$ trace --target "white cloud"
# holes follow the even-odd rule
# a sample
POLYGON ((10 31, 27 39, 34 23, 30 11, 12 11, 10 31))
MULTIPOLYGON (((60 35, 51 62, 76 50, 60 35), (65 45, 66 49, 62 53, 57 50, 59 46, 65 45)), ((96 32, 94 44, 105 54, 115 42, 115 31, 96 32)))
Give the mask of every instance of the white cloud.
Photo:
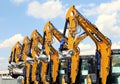
POLYGON ((89 7, 94 7, 96 5, 93 3, 88 4, 89 7))
MULTIPOLYGON (((8 53, 8 48, 14 47, 13 46, 17 41, 21 41, 23 38, 24 37, 20 34, 15 34, 15 35, 9 38, 4 40, 1 42, 0 43, 0 49, 4 49, 1 51, 6 52, 8 53)), ((2 57, 1 55, 0 60, 0 70, 6 70, 8 67, 8 55, 4 53, 1 52, 2 57), (7 56, 6 57, 6 55, 7 55, 7 56)), ((9 55, 10 55, 10 54, 9 53, 9 55)))
POLYGON ((96 8, 94 4, 93 7, 90 9, 83 10, 85 11, 87 15, 101 14, 110 14, 120 11, 120 7, 119 3, 120 5, 120 0, 111 0, 111 2, 106 3, 102 3, 98 6, 96 8))
POLYGON ((104 34, 108 36, 112 35, 112 36, 116 37, 120 37, 120 33, 119 35, 120 31, 120 27, 116 24, 118 24, 117 15, 116 13, 112 13, 114 14, 109 15, 111 14, 105 14, 99 15, 97 19, 95 24, 97 25, 97 26, 103 33, 104 34))
POLYGON ((2 57, 0 57, 0 70, 6 70, 8 66, 8 58, 2 57))
POLYGON ((58 29, 58 32, 59 30, 62 34, 63 30, 64 29, 58 29))
POLYGON ((113 13, 119 10, 120 10, 120 0, 113 0, 109 3, 104 3, 99 6, 99 11, 98 9, 99 13, 104 13, 108 14, 113 13))
POLYGON ((82 5, 77 5, 75 6, 77 10, 78 9, 82 8, 82 5))
MULTIPOLYGON (((96 46, 94 45, 81 43, 77 46, 80 48, 80 55, 94 55, 96 50, 96 46)), ((111 47, 111 49, 120 49, 120 41, 113 43, 111 47)))
POLYGON ((120 41, 117 42, 112 44, 112 49, 120 49, 120 41))
POLYGON ((6 59, 4 57, 0 57, 0 61, 6 59))
POLYGON ((92 48, 93 47, 89 44, 85 44, 81 43, 78 45, 82 50, 88 50, 92 48))
POLYGON ((94 55, 95 53, 95 51, 96 49, 94 45, 81 43, 77 46, 80 48, 80 55, 92 55, 90 54, 94 55))
POLYGON ((97 15, 97 19, 96 19, 95 23, 99 29, 103 34, 107 36, 112 37, 120 38, 120 33, 119 35, 120 29, 120 25, 119 27, 120 22, 118 18, 120 18, 119 14, 120 16, 120 0, 111 0, 111 1, 106 3, 102 3, 99 5, 95 7, 95 6, 90 9, 85 10, 84 12, 85 12, 84 14, 88 15, 92 16, 90 15, 94 16, 92 15, 97 15))
POLYGON ((24 37, 20 34, 17 34, 7 39, 2 42, 0 42, 0 48, 5 48, 12 47, 17 41, 21 41, 23 38, 24 37))
POLYGON ((36 18, 41 18, 46 20, 47 19, 55 18, 56 17, 60 15, 62 15, 63 11, 63 6, 61 2, 62 1, 56 0, 48 0, 47 2, 41 3, 37 1, 32 1, 34 2, 29 3, 27 13, 29 16, 32 16, 36 18))
MULTIPOLYGON (((0 63, 0 70, 7 70, 8 68, 8 62, 3 62, 5 63, 0 63)), ((6 58, 6 60, 7 60, 7 59, 6 58)))
POLYGON ((28 0, 9 0, 12 2, 18 4, 22 3, 28 0))
MULTIPOLYGON (((81 43, 77 46, 80 48, 80 55, 94 55, 96 50, 96 46, 92 44, 92 45, 88 43, 88 44, 81 43)), ((111 49, 120 49, 120 39, 118 42, 114 42, 111 47, 111 49)))

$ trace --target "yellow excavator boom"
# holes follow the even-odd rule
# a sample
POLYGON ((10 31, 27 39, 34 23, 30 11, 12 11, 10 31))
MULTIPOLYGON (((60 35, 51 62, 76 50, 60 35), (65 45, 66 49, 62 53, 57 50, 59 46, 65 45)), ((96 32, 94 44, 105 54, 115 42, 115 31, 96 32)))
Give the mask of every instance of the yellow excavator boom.
POLYGON ((13 62, 18 63, 20 54, 21 54, 22 46, 20 43, 21 42, 17 42, 13 47, 11 52, 11 56, 9 58, 9 64, 11 60, 12 63, 13 62))
MULTIPOLYGON (((29 54, 30 56, 29 52, 30 53, 29 49, 30 51, 30 44, 31 42, 28 36, 26 36, 23 40, 23 48, 22 55, 20 59, 22 61, 26 61, 28 56, 29 57, 30 57, 29 54)), ((29 62, 25 62, 25 67, 24 67, 26 71, 24 78, 24 83, 26 84, 30 84, 30 63, 29 62), (25 79, 26 79, 26 80, 25 81, 25 79)))
MULTIPOLYGON (((31 36, 32 42, 32 57, 35 59, 33 64, 32 67, 32 82, 33 80, 35 84, 37 83, 36 78, 36 74, 37 76, 36 72, 38 65, 37 67, 38 63, 36 59, 36 55, 37 56, 39 57, 39 56, 42 51, 38 46, 40 42, 41 46, 43 43, 43 38, 42 37, 36 29, 32 32, 31 36)), ((49 67, 47 65, 49 64, 43 60, 40 60, 41 66, 42 64, 41 68, 41 72, 40 76, 41 80, 42 83, 47 84, 48 82, 46 80, 47 67, 49 67)))
MULTIPOLYGON (((98 72, 99 71, 101 72, 97 75, 101 74, 100 75, 99 78, 100 76, 101 80, 102 84, 106 84, 108 75, 109 75, 110 62, 111 50, 111 45, 110 40, 99 31, 97 27, 90 22, 75 9, 75 6, 71 6, 68 10, 66 16, 66 21, 70 23, 68 24, 73 24, 73 26, 77 23, 79 24, 86 33, 89 37, 90 35, 90 38, 94 41, 96 45, 96 49, 98 57, 99 59, 100 57, 100 70, 99 70, 99 66, 98 68, 98 72)), ((72 27, 71 25, 70 27, 72 27)))
MULTIPOLYGON (((56 29, 50 21, 46 23, 45 28, 47 28, 43 30, 48 32, 48 35, 49 33, 48 37, 51 41, 53 39, 53 35, 60 43, 61 41, 61 40, 64 36, 65 40, 64 48, 68 48, 68 46, 69 44, 69 47, 73 45, 75 47, 73 48, 69 48, 70 49, 74 49, 75 53, 75 56, 72 57, 71 72, 71 74, 73 74, 71 77, 73 82, 75 83, 75 80, 77 75, 79 60, 78 62, 79 58, 79 53, 78 46, 79 42, 86 38, 87 36, 87 34, 86 33, 81 35, 80 35, 74 39, 71 37, 69 37, 69 39, 56 29), (74 42, 72 43, 71 44, 72 40, 72 38, 74 42), (50 31, 47 31, 48 29, 50 31), (76 59, 77 62, 75 62, 76 59)), ((75 34, 75 31, 74 32, 75 34)))

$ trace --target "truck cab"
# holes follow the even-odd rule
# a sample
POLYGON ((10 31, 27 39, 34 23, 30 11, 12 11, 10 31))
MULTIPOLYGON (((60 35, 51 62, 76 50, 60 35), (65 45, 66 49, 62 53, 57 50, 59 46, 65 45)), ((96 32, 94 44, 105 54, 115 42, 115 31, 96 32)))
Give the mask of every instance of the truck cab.
MULTIPOLYGON (((80 59, 80 63, 81 67, 79 71, 78 82, 76 79, 76 83, 79 84, 87 84, 87 75, 90 74, 90 77, 92 81, 92 84, 97 84, 97 68, 95 55, 81 55, 80 59)), ((107 84, 120 84, 120 49, 113 49, 111 55, 111 62, 110 66, 111 66, 109 78, 110 79, 110 83, 107 84)))
POLYGON ((120 49, 113 49, 112 52, 112 65, 111 63, 112 69, 111 67, 112 71, 111 70, 112 73, 112 77, 111 78, 112 84, 120 84, 120 49))

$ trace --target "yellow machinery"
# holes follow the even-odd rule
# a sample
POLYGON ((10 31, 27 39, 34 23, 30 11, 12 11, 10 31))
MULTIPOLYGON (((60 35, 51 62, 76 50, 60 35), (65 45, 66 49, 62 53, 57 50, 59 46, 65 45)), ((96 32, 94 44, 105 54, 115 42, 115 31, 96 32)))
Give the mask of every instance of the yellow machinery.
POLYGON ((21 46, 20 42, 17 42, 13 47, 11 53, 11 57, 10 55, 8 62, 9 60, 9 64, 8 68, 9 66, 9 71, 13 78, 19 77, 17 76, 20 74, 15 71, 18 69, 19 69, 19 65, 18 61, 19 63, 19 59, 22 49, 22 44, 21 46))
MULTIPOLYGON (((42 37, 37 30, 34 30, 31 35, 32 45, 32 50, 31 54, 32 52, 32 57, 35 58, 37 54, 38 57, 40 55, 40 58, 43 54, 47 56, 51 56, 47 59, 51 59, 52 61, 52 67, 53 65, 52 70, 52 76, 51 74, 52 78, 52 83, 55 83, 56 81, 56 80, 58 73, 58 66, 59 68, 58 64, 59 66, 58 52, 51 46, 53 45, 50 45, 46 44, 47 42, 45 39, 45 47, 47 50, 47 52, 42 50, 38 48, 39 43, 43 45, 43 38, 42 37), (40 52, 41 54, 39 54, 40 52), (48 55, 47 54, 48 52, 48 55)), ((50 77, 49 77, 50 76, 48 70, 49 71, 48 69, 50 69, 49 65, 48 67, 48 62, 46 62, 50 60, 41 60, 40 62, 42 66, 41 67, 41 71, 40 76, 41 74, 41 81, 40 79, 39 83, 40 81, 44 84, 48 83, 50 77), (48 78, 47 75, 49 75, 48 78), (47 77, 48 79, 48 80, 47 82, 47 77)), ((33 81, 37 80, 35 79, 37 74, 36 75, 37 63, 35 65, 33 62, 32 73, 32 80, 33 78, 32 82, 33 81)), ((47 36, 46 37, 47 39, 47 36)))
MULTIPOLYGON (((56 51, 52 46, 51 48, 53 41, 53 37, 54 35, 57 39, 58 40, 60 41, 62 37, 62 35, 58 30, 54 28, 52 24, 49 22, 47 22, 44 27, 44 37, 43 35, 45 50, 46 50, 48 55, 50 55, 50 59, 52 62, 52 66, 51 66, 51 62, 49 66, 50 66, 49 68, 53 67, 52 68, 52 72, 51 73, 49 69, 50 77, 51 79, 52 77, 52 81, 53 83, 58 82, 56 83, 60 82, 56 80, 58 78, 59 70, 58 72, 60 65, 59 67, 60 62, 59 64, 60 59, 59 61, 58 51, 56 51), (52 49, 52 53, 54 50, 54 52, 55 53, 51 54, 50 53, 52 49)), ((67 39, 64 40, 67 42, 67 39)))
MULTIPOLYGON (((99 84, 99 83, 96 78, 97 74, 96 73, 97 69, 95 68, 98 66, 96 60, 96 58, 97 60, 96 55, 81 55, 80 57, 81 67, 79 75, 80 75, 80 76, 75 84, 99 84)), ((107 82, 106 84, 120 84, 120 69, 119 71, 120 67, 120 49, 112 49, 111 54, 112 59, 109 61, 111 61, 110 66, 110 72, 109 76, 110 75, 109 77, 110 81, 109 83, 107 82)))
MULTIPOLYGON (((43 38, 42 37, 37 30, 34 30, 31 35, 31 39, 33 40, 32 45, 33 46, 32 49, 32 54, 33 52, 32 56, 35 56, 37 53, 38 52, 42 53, 40 55, 40 58, 42 54, 43 56, 43 54, 47 56, 48 56, 46 53, 47 52, 39 49, 38 48, 38 43, 42 44, 43 46, 43 38)), ((58 66, 57 62, 59 61, 57 58, 57 54, 58 54, 56 50, 51 46, 53 45, 50 45, 46 48, 47 50, 50 49, 49 55, 49 57, 50 55, 53 62, 53 68, 52 66, 53 69, 52 76, 53 80, 52 78, 53 83, 56 82, 56 78, 58 73, 58 66)), ((47 74, 49 70, 48 69, 49 67, 46 59, 46 62, 45 60, 43 61, 41 60, 40 62, 42 66, 41 67, 41 75, 40 73, 41 77, 41 81, 43 84, 47 84, 48 82, 46 79, 48 78, 49 81, 49 75, 47 78, 47 74)), ((32 71, 32 73, 33 74, 32 77, 34 77, 35 78, 36 73, 35 75, 36 70, 32 71)), ((36 79, 32 80, 33 81, 36 79)), ((49 58, 50 60, 50 57, 49 58)), ((35 67, 34 68, 35 70, 35 67)))
POLYGON ((12 76, 13 77, 15 77, 13 78, 20 76, 20 75, 24 75, 24 83, 22 84, 29 84, 30 74, 30 64, 27 58, 30 57, 29 50, 30 52, 30 45, 31 43, 28 37, 26 36, 23 41, 23 45, 21 45, 18 41, 16 44, 12 49, 11 56, 12 56, 12 60, 10 61, 15 62, 14 64, 15 68, 12 69, 12 74, 11 72, 12 76), (26 73, 24 73, 25 70, 26 73))
MULTIPOLYGON (((49 46, 50 45, 51 45, 53 39, 53 35, 56 39, 57 37, 58 42, 59 40, 60 42, 63 37, 63 34, 56 29, 52 24, 51 22, 47 22, 44 28, 44 33, 46 36, 45 40, 46 38, 49 46)), ((75 52, 75 56, 77 52, 78 58, 78 60, 79 60, 79 54, 78 47, 77 47, 80 41, 81 41, 88 36, 86 35, 88 34, 83 33, 85 34, 82 34, 78 36, 74 39, 74 44, 73 42, 74 46, 74 50, 76 53, 75 52)), ((71 55, 68 54, 71 54, 69 50, 67 53, 67 55, 60 52, 59 51, 60 54, 59 55, 59 59, 70 58, 71 58, 71 55), (61 54, 63 55, 61 57, 60 53, 61 54)), ((64 34, 64 40, 65 42, 63 46, 65 48, 69 47, 68 46, 68 40, 65 36, 64 34)), ((73 59, 73 63, 74 63, 76 64, 74 65, 75 64, 71 65, 73 69, 74 68, 77 68, 78 70, 78 66, 75 66, 77 64, 79 64, 79 61, 75 61, 75 59, 73 59)), ((71 78, 75 78, 77 77, 73 77, 71 78)), ((71 45, 70 43, 69 45, 71 45)), ((59 63, 58 61, 57 63, 59 63)), ((63 82, 62 84, 64 84, 63 82)))
POLYGON ((38 39, 39 40, 37 35, 36 32, 35 34, 36 30, 34 30, 31 35, 32 45, 32 49, 31 47, 32 51, 31 53, 33 60, 34 58, 34 61, 32 65, 32 71, 31 76, 31 80, 34 84, 38 84, 38 81, 36 79, 36 73, 37 69, 38 65, 37 67, 38 63, 38 61, 36 57, 37 54, 40 53, 41 50, 38 48, 38 41, 39 43, 38 39))
MULTIPOLYGON (((30 47, 31 43, 31 42, 29 38, 28 37, 27 35, 23 40, 23 49, 21 55, 22 53, 21 59, 20 57, 20 61, 26 61, 28 57, 32 57, 30 55, 30 49, 31 45, 30 47)), ((24 84, 30 84, 30 63, 29 62, 25 62, 24 71, 24 84)))
MULTIPOLYGON (((67 83, 75 84, 77 79, 77 76, 81 66, 80 63, 80 52, 78 46, 79 42, 84 39, 88 36, 93 40, 96 45, 96 56, 97 62, 96 66, 97 72, 97 83, 100 84, 110 84, 110 73, 111 66, 110 68, 111 62, 111 44, 109 39, 105 36, 97 29, 95 25, 90 22, 75 9, 75 6, 71 6, 68 10, 66 14, 66 21, 63 34, 58 31, 52 24, 53 23, 48 22, 44 27, 44 35, 42 39, 42 37, 38 32, 37 30, 34 30, 31 35, 31 40, 27 37, 25 37, 23 41, 23 45, 21 45, 18 41, 12 49, 11 55, 9 58, 9 62, 10 64, 13 62, 17 64, 22 61, 23 62, 25 63, 24 69, 26 69, 22 72, 26 73, 24 75, 24 83, 22 84, 32 84, 30 83, 39 84, 49 84, 54 83, 54 84, 58 83, 57 80, 57 78, 59 74, 60 61, 61 59, 65 59, 66 65, 67 63, 66 68, 67 68, 64 76, 63 76, 61 81, 63 81, 62 84, 65 84, 64 78, 63 77, 70 79, 67 83), (53 37, 54 36, 60 42, 60 46, 59 51, 58 51, 52 47, 53 37), (86 32, 82 34, 78 36, 77 35, 77 29, 78 25, 86 32), (68 30, 68 38, 65 36, 66 32, 67 28, 68 30), (28 62, 28 57, 32 58, 32 64, 29 60, 28 62), (42 49, 39 48, 39 42, 42 46, 42 49), (38 73, 36 72, 40 70, 42 72, 38 73), (50 60, 50 62, 47 61, 50 60), (48 79, 49 81, 49 82, 47 81, 48 79), (67 61, 66 59, 67 57, 67 61), (40 64, 40 68, 39 66, 40 64)), ((90 76, 88 73, 87 80, 88 80, 87 83, 90 84, 93 82, 90 80, 90 76)))
POLYGON ((26 36, 23 40, 22 44, 23 42, 23 49, 21 54, 22 54, 21 58, 19 59, 24 61, 28 58, 26 57, 31 57, 30 53, 31 53, 30 49, 31 45, 30 47, 31 43, 31 42, 28 36, 26 36))
MULTIPOLYGON (((68 66, 71 66, 67 68, 69 68, 71 69, 68 69, 67 74, 68 72, 67 80, 68 78, 67 82, 69 80, 68 84, 69 82, 73 84, 74 84, 76 80, 77 74, 78 76, 79 66, 79 62, 80 52, 78 46, 79 42, 84 39, 87 35, 86 33, 79 36, 76 36, 77 32, 77 24, 75 23, 70 22, 72 23, 70 23, 71 27, 68 28, 68 48, 67 46, 68 50, 72 50, 74 52, 70 54, 72 54, 71 60, 70 58, 68 61, 68 66)), ((63 39, 64 39, 66 32, 67 27, 67 23, 66 22, 63 34, 63 39)), ((61 51, 64 51, 64 47, 63 50, 61 51)), ((62 45, 64 45, 63 43, 62 45)))
MULTIPOLYGON (((97 62, 98 68, 97 66, 98 76, 101 79, 98 79, 99 83, 102 82, 100 83, 105 84, 107 83, 107 79, 109 75, 110 62, 111 54, 111 45, 110 40, 106 37, 97 29, 95 25, 94 25, 81 15, 75 8, 75 6, 73 6, 69 8, 66 15, 66 28, 68 23, 69 23, 69 28, 72 28, 73 31, 77 30, 73 28, 76 24, 78 23, 87 34, 95 43, 96 45, 96 55, 98 59, 97 58, 97 62)), ((74 70, 72 75, 71 73, 71 77, 77 74, 74 70)), ((75 32, 71 34, 73 35, 74 37, 75 32)), ((68 42, 69 44, 69 41, 68 42)))
POLYGON ((87 76, 87 84, 92 84, 92 81, 89 74, 87 76))
POLYGON ((31 53, 33 60, 34 58, 34 61, 32 65, 32 75, 31 76, 32 80, 31 81, 35 83, 33 84, 37 84, 41 81, 44 82, 43 78, 44 79, 43 73, 44 74, 45 74, 45 70, 47 69, 46 63, 47 65, 48 59, 47 61, 47 56, 45 55, 43 55, 42 51, 39 47, 38 44, 39 46, 39 42, 41 45, 43 41, 42 37, 37 30, 34 30, 31 35, 32 45, 32 49, 31 47, 32 51, 31 53), (42 61, 42 67, 41 65, 42 69, 41 67, 42 71, 41 73, 37 73, 37 71, 40 71, 40 69, 36 70, 38 69, 36 68, 41 68, 37 66, 41 64, 42 61), (41 79, 43 80, 40 80, 41 79))
MULTIPOLYGON (((52 82, 55 83, 56 81, 56 80, 58 73, 59 61, 58 57, 58 53, 52 46, 51 44, 50 46, 50 39, 47 37, 50 36, 51 36, 51 40, 52 42, 52 37, 53 39, 52 35, 50 35, 51 33, 51 31, 48 31, 47 33, 48 35, 45 37, 48 38, 46 41, 45 39, 45 45, 46 51, 42 51, 44 53, 41 53, 47 55, 48 52, 48 56, 49 54, 51 61, 52 59, 52 73, 51 78, 52 76, 52 82), (49 46, 48 44, 49 42, 49 46)), ((38 43, 41 42, 39 43, 43 44, 43 40, 41 35, 36 31, 38 30, 34 30, 31 35, 32 44, 33 48, 32 46, 32 53, 31 51, 33 58, 34 58, 37 53, 36 54, 36 50, 38 53, 38 51, 41 52, 41 50, 38 49, 38 43)), ((40 61, 42 66, 40 67, 42 67, 41 72, 41 80, 44 84, 47 83, 48 83, 46 79, 48 77, 46 76, 50 74, 49 73, 48 71, 50 70, 46 70, 50 68, 48 65, 48 63, 43 61, 40 61)), ((32 71, 32 78, 34 78, 34 80, 31 81, 35 81, 35 76, 36 74, 35 75, 36 70, 34 66, 33 65, 34 69, 32 71)), ((45 25, 44 29, 45 29, 47 25, 45 25)), ((48 78, 49 81, 49 76, 48 78)), ((36 67, 36 64, 35 65, 36 67)))
POLYGON ((18 63, 20 54, 21 54, 22 46, 20 43, 21 42, 17 42, 13 47, 11 52, 11 56, 9 58, 9 63, 13 62, 18 63))
MULTIPOLYGON (((40 43, 40 44, 44 44, 42 43, 43 42, 42 36, 39 33, 37 30, 34 30, 31 35, 31 38, 33 42, 32 42, 32 57, 35 58, 35 60, 34 60, 35 62, 33 63, 33 66, 32 66, 32 76, 31 77, 32 77, 32 81, 34 81, 35 84, 35 80, 37 84, 36 77, 37 74, 36 74, 36 71, 38 66, 37 66, 38 64, 37 64, 38 62, 36 62, 37 60, 36 60, 36 56, 39 56, 40 55, 41 58, 42 52, 43 52, 41 49, 39 49, 38 44, 40 43), (39 54, 40 52, 41 54, 39 54), (36 61, 35 61, 36 60, 36 61)), ((47 61, 46 60, 41 60, 40 63, 42 66, 41 66, 41 73, 40 73, 40 78, 42 79, 40 81, 44 83, 47 80, 45 79, 46 70, 47 70, 47 61), (45 61, 46 61, 46 62, 45 61)))
MULTIPOLYGON (((14 48, 14 53, 16 53, 16 49, 20 50, 19 51, 19 55, 18 54, 18 53, 16 54, 20 57, 18 59, 18 64, 22 62, 23 62, 24 67, 23 65, 22 68, 22 72, 15 77, 21 76, 20 75, 20 74, 24 76, 24 82, 23 80, 22 84, 32 84, 30 83, 38 84, 38 82, 41 82, 36 80, 38 76, 37 77, 35 76, 39 74, 36 74, 38 66, 38 61, 43 60, 45 62, 47 62, 47 59, 44 54, 44 56, 42 55, 41 57, 40 52, 42 51, 38 48, 38 44, 39 42, 42 43, 42 38, 37 31, 38 30, 34 30, 31 35, 31 40, 26 36, 23 41, 23 43, 22 47, 18 41, 14 47, 13 46, 12 52, 14 48), (21 48, 18 47, 21 46, 21 48), (41 58, 38 57, 40 56, 41 58)), ((44 71, 44 67, 47 68, 44 66, 43 65, 43 69, 44 71)), ((13 57, 15 58, 16 55, 13 57)), ((16 70, 18 71, 17 73, 20 71, 16 70)), ((12 55, 14 55, 13 53, 12 55)), ((21 70, 20 68, 19 70, 21 70)))
POLYGON ((53 37, 53 32, 52 34, 53 30, 52 31, 51 27, 47 26, 49 25, 49 21, 46 25, 45 23, 44 30, 43 42, 43 46, 45 49, 45 51, 48 56, 50 56, 50 62, 48 68, 49 68, 47 76, 48 74, 49 77, 47 78, 50 78, 50 82, 55 83, 58 75, 59 66, 59 62, 58 51, 52 47, 53 37))

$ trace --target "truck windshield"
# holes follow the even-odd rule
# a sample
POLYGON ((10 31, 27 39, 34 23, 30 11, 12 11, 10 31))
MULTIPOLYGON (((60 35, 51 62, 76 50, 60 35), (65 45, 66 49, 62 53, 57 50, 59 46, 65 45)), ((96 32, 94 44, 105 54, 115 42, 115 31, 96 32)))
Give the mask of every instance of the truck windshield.
POLYGON ((112 57, 112 84, 120 84, 120 54, 113 54, 112 57))

